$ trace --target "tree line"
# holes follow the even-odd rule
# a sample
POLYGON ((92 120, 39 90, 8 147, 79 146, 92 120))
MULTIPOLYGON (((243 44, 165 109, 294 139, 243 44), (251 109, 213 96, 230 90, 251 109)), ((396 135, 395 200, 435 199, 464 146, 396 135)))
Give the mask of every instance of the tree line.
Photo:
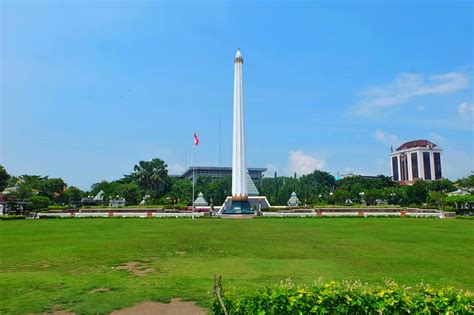
MULTIPOLYGON (((263 178, 255 184, 261 195, 266 196, 272 205, 286 205, 292 192, 296 193, 302 205, 323 205, 328 204, 341 205, 362 204, 366 205, 389 204, 407 206, 421 206, 426 205, 441 208, 447 206, 457 206, 461 199, 468 202, 473 198, 474 174, 453 182, 447 179, 432 181, 417 181, 413 186, 400 186, 389 177, 382 175, 374 177, 352 176, 338 180, 328 172, 316 170, 310 174, 299 176, 278 176, 263 178), (470 196, 457 199, 453 197, 447 198, 447 193, 462 187, 471 192, 470 196)), ((141 161, 134 166, 132 172, 117 180, 94 183, 89 190, 84 191, 74 186, 68 186, 62 178, 51 178, 47 176, 31 175, 11 176, 0 164, 0 191, 4 191, 5 199, 22 202, 25 208, 30 210, 43 209, 53 206, 63 206, 80 203, 82 198, 90 198, 102 191, 105 200, 121 197, 125 199, 127 205, 138 205, 143 199, 148 204, 190 206, 192 202, 192 184, 190 180, 169 176, 167 164, 158 157, 149 161, 141 161)), ((217 206, 221 205, 231 193, 231 176, 217 179, 198 177, 195 184, 196 193, 202 192, 208 201, 217 206)))

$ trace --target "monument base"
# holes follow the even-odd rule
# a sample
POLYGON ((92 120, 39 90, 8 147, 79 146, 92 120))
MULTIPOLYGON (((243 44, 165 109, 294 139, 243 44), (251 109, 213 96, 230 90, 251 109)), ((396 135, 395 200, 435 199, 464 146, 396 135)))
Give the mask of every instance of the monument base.
POLYGON ((253 215, 254 211, 251 206, 250 202, 247 200, 231 200, 231 202, 230 206, 226 209, 222 211, 223 216, 224 215, 253 215))

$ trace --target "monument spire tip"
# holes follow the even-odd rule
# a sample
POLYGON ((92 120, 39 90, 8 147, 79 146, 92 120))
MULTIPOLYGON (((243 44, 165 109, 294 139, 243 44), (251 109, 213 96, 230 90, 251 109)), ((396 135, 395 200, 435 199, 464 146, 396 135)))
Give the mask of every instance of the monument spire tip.
POLYGON ((235 58, 242 58, 242 54, 241 53, 240 48, 238 48, 235 58))

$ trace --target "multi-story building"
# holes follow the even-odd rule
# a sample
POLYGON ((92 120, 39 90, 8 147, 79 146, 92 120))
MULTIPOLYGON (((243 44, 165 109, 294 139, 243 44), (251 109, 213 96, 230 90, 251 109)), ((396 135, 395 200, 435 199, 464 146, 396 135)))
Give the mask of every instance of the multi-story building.
POLYGON ((391 152, 391 173, 394 181, 398 181, 402 184, 412 185, 418 179, 429 180, 442 179, 441 155, 442 149, 435 144, 427 140, 414 140, 405 143, 400 146, 394 151, 391 152))
MULTIPOLYGON (((221 167, 201 166, 197 166, 194 168, 194 172, 196 179, 199 177, 222 178, 228 176, 232 176, 232 167, 221 167)), ((263 177, 263 173, 268 170, 265 168, 248 168, 248 173, 250 177, 253 181, 257 182, 263 177)), ((191 167, 178 177, 183 178, 186 178, 192 181, 193 177, 193 168, 191 167)))

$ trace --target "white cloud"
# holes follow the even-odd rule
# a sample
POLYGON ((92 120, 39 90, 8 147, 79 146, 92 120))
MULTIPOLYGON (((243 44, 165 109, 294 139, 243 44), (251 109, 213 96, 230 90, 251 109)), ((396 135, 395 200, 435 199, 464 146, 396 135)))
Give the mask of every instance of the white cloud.
POLYGON ((305 152, 298 150, 300 151, 289 151, 289 157, 288 166, 285 171, 288 175, 292 175, 295 173, 299 176, 311 173, 317 169, 323 169, 326 163, 325 161, 304 153, 305 152))
POLYGON ((446 147, 443 152, 442 158, 442 168, 443 176, 453 180, 469 175, 470 173, 474 171, 474 156, 471 149, 471 153, 452 147, 446 147))
POLYGON ((462 72, 450 72, 445 74, 428 75, 413 73, 402 73, 397 76, 394 81, 385 85, 372 87, 368 88, 361 93, 362 98, 353 109, 355 114, 362 115, 370 115, 378 113, 385 109, 392 108, 398 105, 409 102, 416 97, 420 96, 436 94, 445 94, 468 88, 469 84, 469 80, 468 75, 462 72))
POLYGON ((170 165, 168 166, 168 170, 169 174, 177 175, 181 175, 185 170, 185 169, 181 164, 175 163, 177 164, 170 165))
POLYGON ((347 166, 346 166, 343 171, 340 175, 373 175, 373 174, 366 170, 361 169, 359 168, 355 168, 347 166))
POLYGON ((265 174, 266 177, 273 177, 276 171, 278 176, 279 168, 275 165, 271 164, 267 164, 266 169, 267 167, 267 170, 265 174))
POLYGON ((446 138, 436 133, 432 132, 428 134, 429 138, 428 139, 438 145, 444 145, 442 144, 446 143, 446 138))
POLYGON ((351 174, 356 175, 363 175, 374 176, 382 174, 388 176, 390 173, 390 161, 389 157, 385 158, 378 158, 372 161, 364 164, 370 166, 370 169, 355 167, 346 166, 343 171, 340 175, 347 175, 351 174))
POLYGON ((474 114, 474 104, 470 104, 466 102, 462 102, 458 107, 458 110, 459 114, 463 115, 466 114, 474 114))
POLYGON ((385 133, 381 130, 380 129, 376 129, 375 133, 373 135, 376 140, 385 144, 392 145, 396 145, 399 143, 399 139, 398 136, 391 134, 385 133))

